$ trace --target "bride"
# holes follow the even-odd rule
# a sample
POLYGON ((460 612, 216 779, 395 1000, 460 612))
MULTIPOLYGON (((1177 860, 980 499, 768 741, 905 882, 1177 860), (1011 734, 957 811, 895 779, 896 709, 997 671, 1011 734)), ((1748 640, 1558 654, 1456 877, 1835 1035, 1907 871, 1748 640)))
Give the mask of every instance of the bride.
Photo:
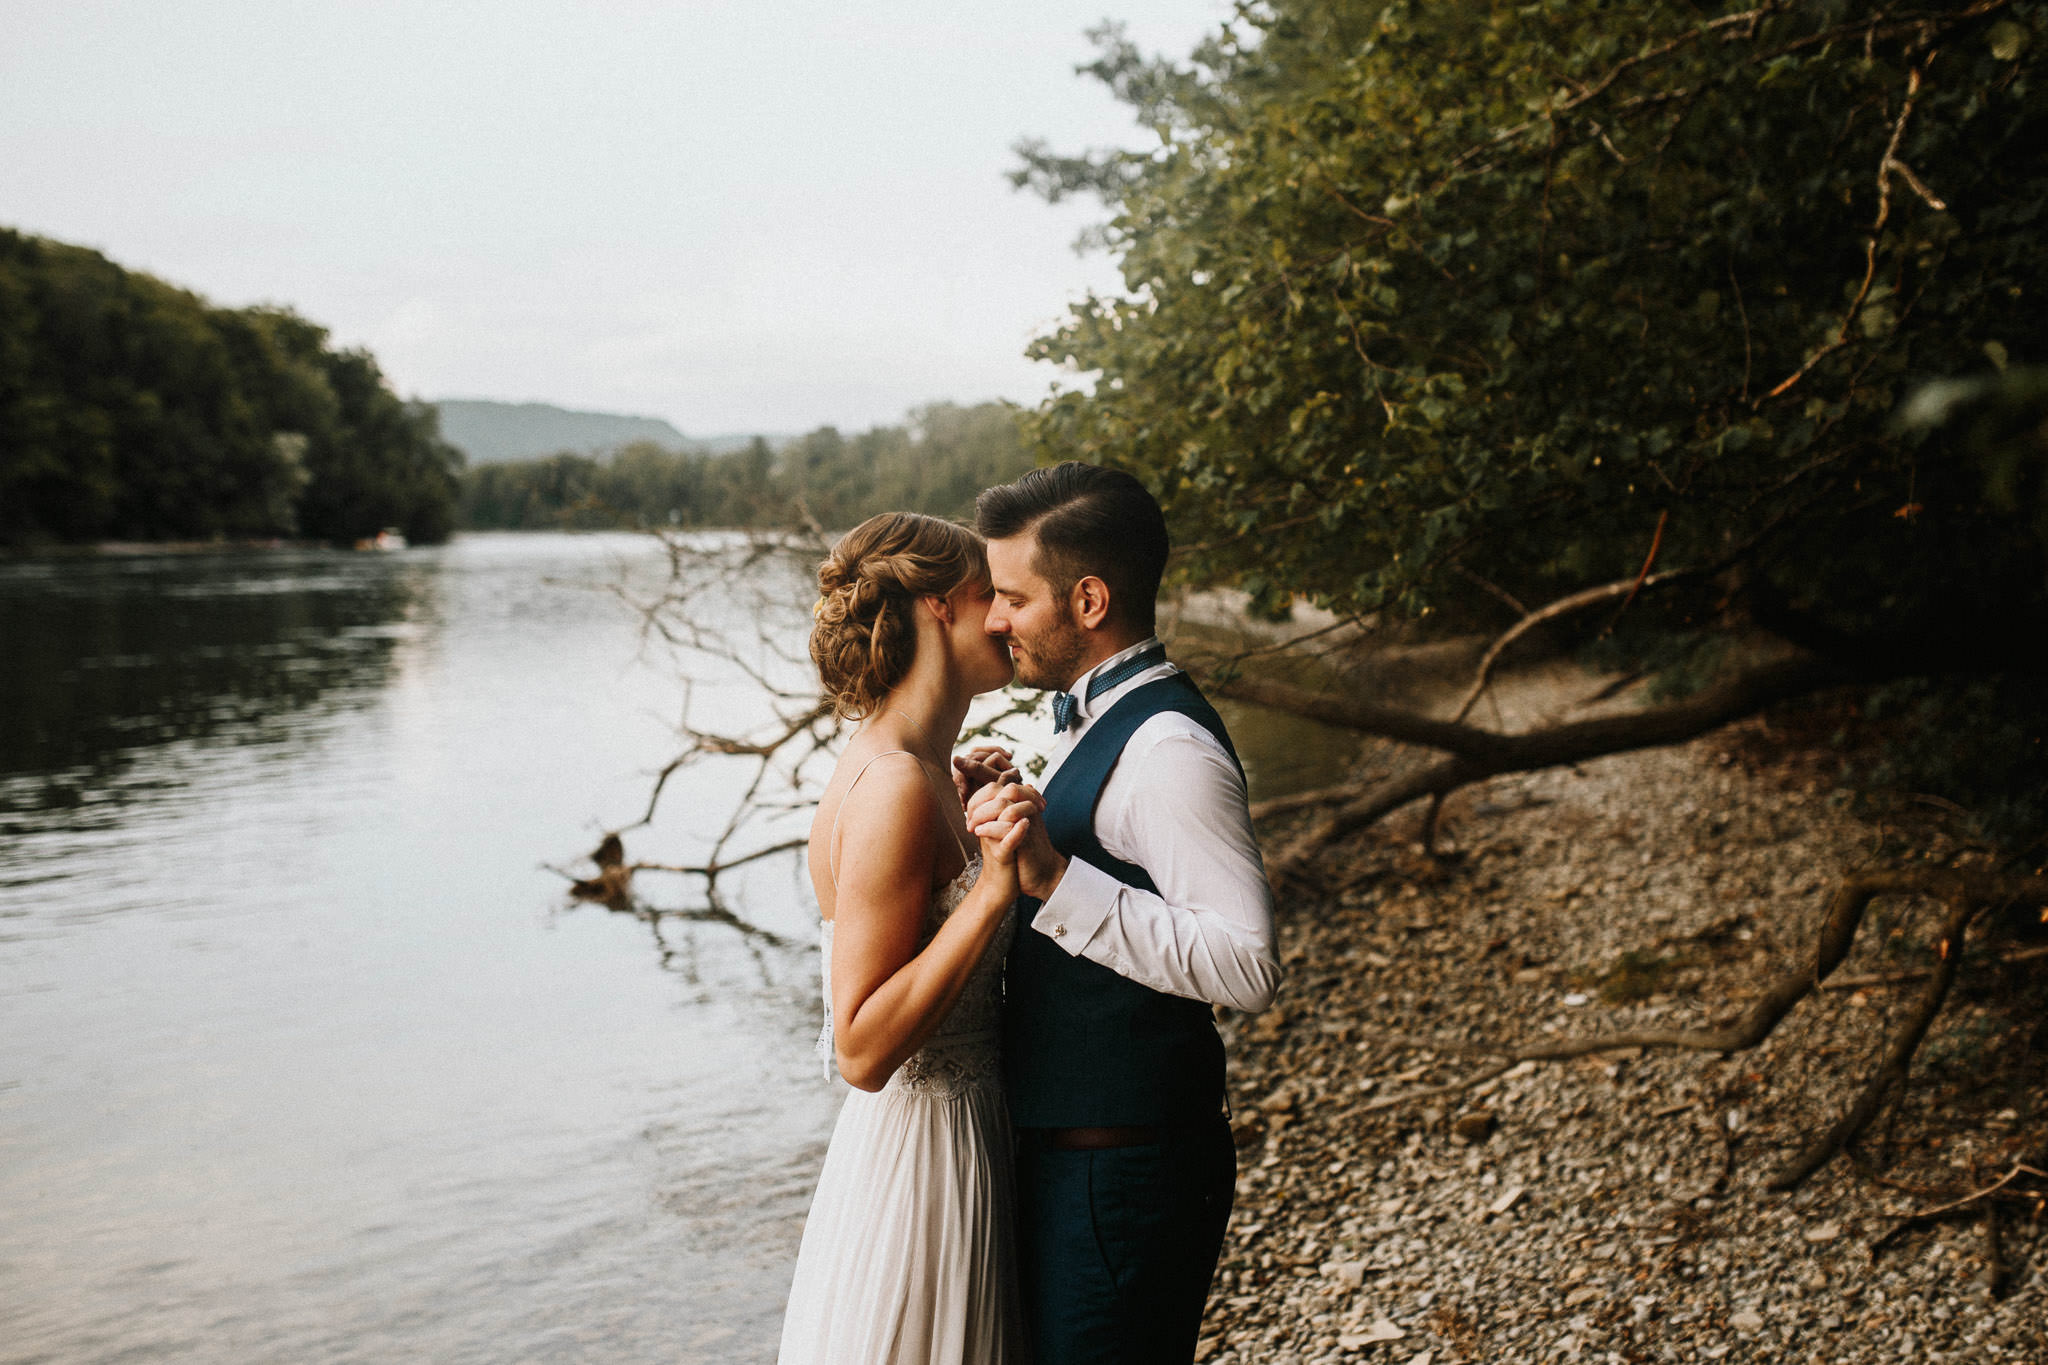
POLYGON ((825 1051, 851 1086, 830 1143, 799 1253, 780 1346, 780 1365, 945 1365, 1023 1360, 1012 1226, 1011 1161, 996 1042, 1002 961, 1013 929, 1010 907, 1019 894, 1014 849, 1041 805, 1031 800, 1003 801, 987 782, 1009 777, 1007 753, 985 748, 949 765, 949 753, 973 695, 1007 685, 1014 671, 1006 648, 982 629, 991 596, 983 543, 971 530, 935 518, 899 512, 872 518, 844 537, 821 567, 810 651, 838 713, 862 721, 826 788, 809 839, 809 868, 823 916, 825 1051))

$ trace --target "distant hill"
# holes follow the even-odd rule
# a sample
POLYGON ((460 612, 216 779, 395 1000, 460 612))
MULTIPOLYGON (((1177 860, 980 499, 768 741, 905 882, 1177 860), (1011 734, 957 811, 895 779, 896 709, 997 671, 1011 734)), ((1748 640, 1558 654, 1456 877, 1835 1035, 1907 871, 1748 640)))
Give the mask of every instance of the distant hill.
MULTIPOLYGON (((672 451, 713 449, 726 443, 688 439, 665 419, 570 410, 546 404, 453 399, 432 402, 439 414, 442 438, 466 453, 471 463, 496 463, 533 458, 568 451, 590 454, 608 452, 633 442, 651 442, 672 451)), ((744 438, 730 438, 731 445, 744 444, 744 438)))

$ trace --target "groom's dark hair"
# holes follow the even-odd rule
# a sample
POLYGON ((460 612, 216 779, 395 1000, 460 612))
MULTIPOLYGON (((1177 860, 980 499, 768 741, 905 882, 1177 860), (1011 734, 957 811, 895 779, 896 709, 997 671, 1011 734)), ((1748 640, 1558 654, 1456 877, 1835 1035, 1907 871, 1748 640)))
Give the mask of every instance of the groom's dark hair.
POLYGON ((1155 602, 1170 547, 1161 507, 1141 482, 1128 473, 1075 460, 1032 470, 1016 481, 984 490, 976 500, 976 527, 983 537, 994 541, 1032 532, 1036 541, 1034 568, 1063 598, 1083 576, 1097 576, 1110 588, 1110 615, 1129 627, 1151 634, 1155 621, 1155 602))

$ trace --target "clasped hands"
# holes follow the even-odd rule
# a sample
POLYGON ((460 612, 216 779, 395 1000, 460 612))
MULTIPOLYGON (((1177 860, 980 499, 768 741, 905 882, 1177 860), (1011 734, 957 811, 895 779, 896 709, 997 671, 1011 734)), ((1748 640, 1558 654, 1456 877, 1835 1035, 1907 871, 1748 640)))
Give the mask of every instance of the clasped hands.
POLYGON ((1008 750, 984 745, 953 759, 955 784, 965 808, 967 828, 982 844, 985 864, 1013 865, 1021 894, 1041 900, 1048 898, 1065 873, 1067 861, 1052 845, 1044 827, 1045 798, 1037 789, 1023 782, 1008 750))

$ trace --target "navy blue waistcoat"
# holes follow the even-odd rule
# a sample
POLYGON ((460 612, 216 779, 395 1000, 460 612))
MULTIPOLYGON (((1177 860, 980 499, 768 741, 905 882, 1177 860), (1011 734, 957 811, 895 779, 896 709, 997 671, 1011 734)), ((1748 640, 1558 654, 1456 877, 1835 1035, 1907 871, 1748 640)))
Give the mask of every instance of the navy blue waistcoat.
MULTIPOLYGON (((1003 1043, 1005 1076, 1012 1120, 1017 1127, 1137 1126, 1195 1122, 1223 1111, 1224 1053, 1209 1004, 1159 992, 1066 950, 1029 926, 1041 903, 1026 897, 1019 902, 1021 927, 1006 961, 1003 1043)), ((1103 787, 1131 735, 1151 716, 1172 711, 1194 719, 1236 756, 1221 719, 1185 674, 1174 674, 1131 690, 1088 727, 1046 788, 1045 828, 1054 847, 1070 859, 1081 859, 1128 885, 1157 893, 1146 870, 1108 855, 1094 832, 1094 812, 1103 787)))

